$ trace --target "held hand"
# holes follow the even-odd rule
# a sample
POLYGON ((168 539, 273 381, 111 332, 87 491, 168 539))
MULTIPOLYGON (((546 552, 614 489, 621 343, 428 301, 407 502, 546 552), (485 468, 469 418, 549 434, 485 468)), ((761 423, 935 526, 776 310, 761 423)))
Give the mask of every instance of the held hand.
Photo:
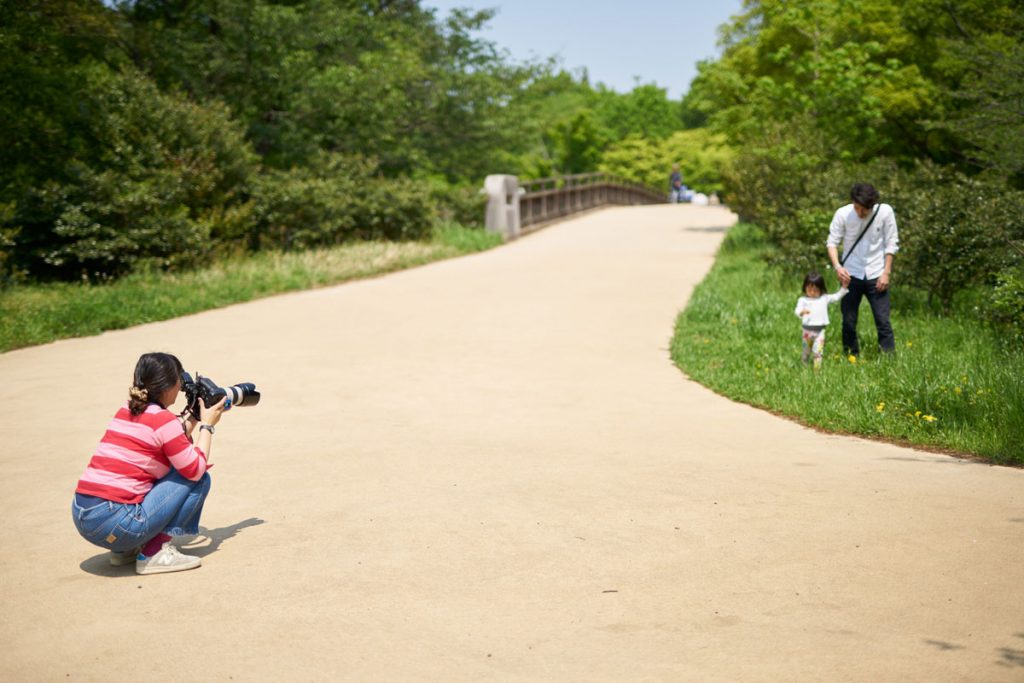
POLYGON ((805 316, 810 315, 810 311, 807 309, 803 309, 805 310, 800 311, 799 315, 801 316, 805 316))
POLYGON ((879 277, 876 282, 875 288, 877 292, 882 292, 886 291, 889 287, 889 275, 883 272, 879 277))
POLYGON ((225 404, 227 397, 225 396, 216 404, 208 408, 200 398, 201 422, 212 426, 217 424, 225 409, 225 404))
POLYGON ((848 270, 841 266, 836 267, 836 273, 843 287, 848 287, 850 283, 851 276, 848 270))

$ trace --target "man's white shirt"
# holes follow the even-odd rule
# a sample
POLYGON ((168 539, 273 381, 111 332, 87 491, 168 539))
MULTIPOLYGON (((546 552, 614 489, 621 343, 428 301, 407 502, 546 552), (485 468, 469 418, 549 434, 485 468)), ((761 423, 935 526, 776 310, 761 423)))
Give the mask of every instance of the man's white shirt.
MULTIPOLYGON (((899 248, 898 231, 894 211, 889 204, 878 204, 875 218, 867 232, 850 255, 846 259, 844 266, 852 276, 859 279, 870 280, 877 278, 884 272, 885 254, 896 254, 899 248)), ((836 210, 829 231, 829 235, 826 245, 837 247, 842 243, 844 257, 874 213, 875 209, 864 219, 859 218, 852 203, 836 210)))

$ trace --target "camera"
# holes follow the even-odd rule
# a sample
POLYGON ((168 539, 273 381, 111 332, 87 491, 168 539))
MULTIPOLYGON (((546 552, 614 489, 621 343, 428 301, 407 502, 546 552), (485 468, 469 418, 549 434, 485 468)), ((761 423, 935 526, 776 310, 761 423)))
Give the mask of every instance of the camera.
POLYGON ((195 382, 189 373, 183 371, 181 379, 182 389, 186 397, 186 407, 183 413, 187 412, 197 420, 201 420, 201 411, 200 400, 208 407, 214 405, 226 396, 230 406, 247 406, 256 405, 260 399, 260 395, 254 383, 241 383, 224 388, 219 387, 214 381, 197 373, 195 382))

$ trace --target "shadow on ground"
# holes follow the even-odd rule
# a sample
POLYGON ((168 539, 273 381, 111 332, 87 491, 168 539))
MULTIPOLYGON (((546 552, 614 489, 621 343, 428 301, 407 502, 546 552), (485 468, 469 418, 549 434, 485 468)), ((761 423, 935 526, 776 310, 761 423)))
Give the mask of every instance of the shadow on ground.
MULTIPOLYGON (((193 537, 184 537, 176 540, 176 545, 186 554, 198 556, 202 558, 216 552, 224 541, 234 537, 243 529, 264 524, 264 520, 253 517, 229 526, 213 529, 207 529, 201 526, 198 534, 193 537)), ((80 568, 84 571, 97 576, 116 577, 135 576, 134 565, 130 564, 122 567, 111 566, 109 562, 110 552, 104 552, 87 559, 80 564, 80 568)))
MULTIPOLYGON (((1013 647, 1004 647, 995 649, 999 657, 995 664, 1002 667, 1024 667, 1024 650, 1013 647)), ((966 646, 938 640, 925 640, 924 642, 942 651, 946 651, 967 650, 966 646)), ((1024 639, 1024 633, 1016 633, 1014 637, 1024 639)))
POLYGON ((689 227, 683 228, 683 231, 688 232, 713 233, 725 233, 730 228, 726 227, 719 227, 689 227))

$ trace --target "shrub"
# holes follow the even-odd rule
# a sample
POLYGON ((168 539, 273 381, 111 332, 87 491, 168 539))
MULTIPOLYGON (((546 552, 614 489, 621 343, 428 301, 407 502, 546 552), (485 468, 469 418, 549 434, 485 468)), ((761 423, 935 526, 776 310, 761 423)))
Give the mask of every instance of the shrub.
POLYGON ((982 176, 968 177, 947 167, 921 162, 908 178, 907 186, 897 190, 894 197, 901 226, 907 226, 901 233, 900 277, 927 291, 931 302, 937 303, 945 312, 951 309, 955 295, 964 290, 977 285, 993 286, 997 274, 1010 267, 1020 256, 1006 247, 1012 240, 1024 237, 1024 192, 1008 190, 1003 179, 982 176))
POLYGON ((429 234, 438 213, 428 191, 404 179, 387 179, 376 175, 377 167, 375 160, 324 153, 308 165, 283 171, 269 171, 254 182, 258 246, 289 250, 337 244, 356 239, 384 239, 397 240, 418 239, 429 234))
POLYGON ((1016 345, 1024 345, 1024 266, 1018 265, 997 275, 996 280, 988 306, 980 309, 981 316, 1002 329, 1004 339, 1016 345))
POLYGON ((663 140, 629 138, 614 144, 605 152, 600 166, 601 170, 621 176, 634 182, 668 191, 668 178, 673 164, 680 164, 684 183, 692 189, 706 193, 723 192, 723 173, 732 155, 732 149, 726 145, 724 136, 716 135, 705 129, 679 130, 663 140))
POLYGON ((482 183, 477 185, 465 184, 451 184, 442 177, 429 177, 421 182, 432 200, 438 208, 439 216, 442 223, 456 223, 469 228, 476 228, 483 227, 485 218, 487 197, 482 188, 482 183))
POLYGON ((87 152, 66 160, 61 177, 50 180, 19 201, 3 232, 16 232, 13 261, 37 275, 67 279, 108 280, 143 264, 167 268, 192 263, 209 252, 213 242, 244 231, 249 221, 245 183, 256 168, 255 156, 223 105, 201 105, 160 92, 144 75, 130 68, 117 72, 97 64, 81 67, 79 101, 81 136, 91 141, 87 152))

